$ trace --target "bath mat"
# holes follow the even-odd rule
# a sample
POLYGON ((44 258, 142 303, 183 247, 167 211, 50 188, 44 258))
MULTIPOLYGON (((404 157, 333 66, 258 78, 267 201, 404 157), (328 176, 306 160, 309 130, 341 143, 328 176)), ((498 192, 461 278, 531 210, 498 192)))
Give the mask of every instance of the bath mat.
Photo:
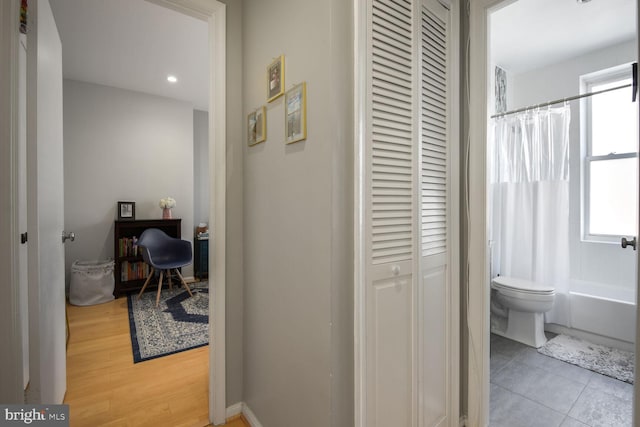
POLYGON ((628 383, 633 384, 634 376, 634 353, 608 347, 591 343, 575 337, 560 334, 550 340, 542 347, 538 349, 540 353, 578 366, 628 383))
POLYGON ((193 294, 191 298, 184 288, 174 283, 173 290, 163 289, 161 295, 159 306, 155 307, 156 292, 145 292, 138 301, 136 292, 128 295, 128 302, 131 338, 134 358, 134 363, 152 359, 207 345, 209 341, 208 332, 208 316, 209 298, 207 281, 190 285, 193 294))

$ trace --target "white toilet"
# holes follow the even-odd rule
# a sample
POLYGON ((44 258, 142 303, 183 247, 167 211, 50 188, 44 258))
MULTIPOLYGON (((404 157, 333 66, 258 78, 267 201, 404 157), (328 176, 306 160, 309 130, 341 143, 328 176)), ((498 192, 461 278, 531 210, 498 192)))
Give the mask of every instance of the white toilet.
POLYGON ((513 277, 497 276, 491 282, 491 332, 536 348, 543 346, 547 341, 544 332, 544 313, 552 309, 555 296, 555 287, 513 277))

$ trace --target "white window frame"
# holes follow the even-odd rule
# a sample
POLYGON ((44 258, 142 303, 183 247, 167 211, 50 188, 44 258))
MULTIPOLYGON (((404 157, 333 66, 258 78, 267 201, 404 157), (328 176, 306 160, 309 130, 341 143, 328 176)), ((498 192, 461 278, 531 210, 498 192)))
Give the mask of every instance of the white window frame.
MULTIPOLYGON (((612 153, 605 155, 592 156, 591 113, 591 97, 586 97, 581 99, 581 118, 580 122, 581 128, 581 193, 582 197, 581 208, 581 228, 582 240, 586 242, 619 243, 622 235, 594 234, 590 233, 590 184, 591 180, 590 171, 591 162, 632 158, 638 158, 638 152, 612 153)), ((630 78, 631 71, 631 63, 629 63, 581 76, 580 81, 581 93, 589 93, 593 91, 593 86, 622 79, 630 78)))

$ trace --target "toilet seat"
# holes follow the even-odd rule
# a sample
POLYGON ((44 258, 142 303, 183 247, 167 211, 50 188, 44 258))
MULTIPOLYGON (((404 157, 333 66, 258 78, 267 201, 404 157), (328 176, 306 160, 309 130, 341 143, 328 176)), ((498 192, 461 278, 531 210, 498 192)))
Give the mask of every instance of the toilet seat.
POLYGON ((498 290, 529 295, 555 295, 555 287, 522 279, 504 276, 497 276, 492 280, 491 287, 498 290))

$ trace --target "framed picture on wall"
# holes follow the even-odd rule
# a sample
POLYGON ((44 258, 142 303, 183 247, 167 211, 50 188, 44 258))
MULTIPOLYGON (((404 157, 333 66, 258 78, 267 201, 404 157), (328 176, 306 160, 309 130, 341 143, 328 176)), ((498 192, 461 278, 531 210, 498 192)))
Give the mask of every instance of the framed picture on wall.
POLYGON ((248 137, 247 135, 248 141, 248 145, 251 146, 256 144, 256 112, 254 111, 248 115, 247 120, 247 127, 248 137))
POLYGON ((287 144, 297 142, 307 138, 307 122, 306 99, 306 81, 295 86, 285 93, 285 138, 287 144))
POLYGON ((118 201, 118 220, 135 220, 135 202, 130 202, 118 201))
POLYGON ((263 106, 255 111, 255 143, 265 142, 266 138, 266 108, 263 106))
POLYGON ((272 62, 267 68, 267 102, 273 101, 284 93, 284 57, 282 54, 272 62))
POLYGON ((247 120, 248 141, 248 145, 251 146, 257 144, 266 140, 266 108, 263 106, 249 114, 247 120))

